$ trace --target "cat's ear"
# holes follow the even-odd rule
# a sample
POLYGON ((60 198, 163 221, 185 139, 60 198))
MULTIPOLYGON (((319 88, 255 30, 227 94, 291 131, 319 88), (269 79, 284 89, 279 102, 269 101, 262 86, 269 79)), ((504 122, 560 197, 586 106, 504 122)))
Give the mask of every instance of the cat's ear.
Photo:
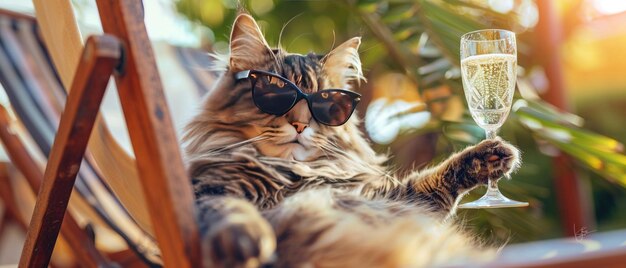
POLYGON ((250 15, 242 14, 235 19, 230 38, 230 53, 229 66, 230 70, 235 72, 245 70, 266 67, 269 61, 274 60, 274 55, 267 43, 260 29, 254 19, 250 15))
POLYGON ((360 58, 359 59, 358 49, 361 43, 361 37, 354 37, 335 48, 322 59, 324 71, 329 81, 330 86, 346 88, 350 87, 350 82, 354 81, 358 84, 362 80, 366 80, 363 76, 360 58))

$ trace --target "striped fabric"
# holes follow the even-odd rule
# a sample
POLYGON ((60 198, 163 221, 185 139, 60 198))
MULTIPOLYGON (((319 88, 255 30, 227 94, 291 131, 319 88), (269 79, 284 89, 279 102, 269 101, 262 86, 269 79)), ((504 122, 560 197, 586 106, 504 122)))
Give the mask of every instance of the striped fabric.
MULTIPOLYGON (((33 18, 5 11, 0 11, 0 81, 10 101, 13 110, 27 130, 42 155, 48 156, 52 146, 66 98, 66 92, 57 75, 41 38, 38 33, 36 22, 33 18)), ((78 206, 82 208, 88 207, 91 211, 84 214, 99 216, 99 220, 125 240, 129 248, 135 251, 139 257, 149 264, 160 264, 158 248, 152 237, 143 232, 128 213, 102 178, 99 171, 88 157, 84 159, 75 184, 75 190, 78 195, 80 202, 84 202, 89 206, 78 206)))

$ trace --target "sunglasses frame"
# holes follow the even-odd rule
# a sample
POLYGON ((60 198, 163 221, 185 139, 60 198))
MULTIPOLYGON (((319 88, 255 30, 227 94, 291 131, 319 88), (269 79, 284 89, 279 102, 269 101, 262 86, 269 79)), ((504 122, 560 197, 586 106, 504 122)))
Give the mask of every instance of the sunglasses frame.
POLYGON ((266 113, 278 116, 282 116, 291 110, 300 100, 305 99, 312 116, 318 123, 330 126, 340 126, 346 123, 350 118, 356 109, 357 104, 360 102, 361 94, 351 91, 343 89, 326 89, 310 94, 305 93, 291 81, 277 74, 271 72, 256 70, 246 70, 235 73, 235 77, 237 81, 245 79, 249 79, 251 83, 252 94, 254 103, 257 108, 266 113), (297 96, 293 102, 285 112, 280 114, 268 112, 261 108, 254 98, 254 93, 256 89, 257 77, 254 75, 260 75, 272 76, 281 80, 297 91, 297 96), (333 125, 322 122, 319 120, 313 111, 312 102, 310 101, 311 95, 318 94, 325 92, 325 91, 340 92, 348 95, 352 97, 352 108, 349 114, 344 121, 339 124, 333 125))

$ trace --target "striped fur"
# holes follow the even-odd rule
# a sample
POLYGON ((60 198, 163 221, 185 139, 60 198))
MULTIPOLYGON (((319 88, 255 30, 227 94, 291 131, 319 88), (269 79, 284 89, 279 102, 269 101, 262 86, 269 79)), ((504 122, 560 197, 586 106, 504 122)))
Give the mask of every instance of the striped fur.
POLYGON ((478 185, 510 172, 519 165, 518 149, 500 140, 485 141, 451 156, 437 166, 402 177, 394 177, 384 165, 388 158, 375 153, 358 129, 359 119, 354 116, 343 126, 329 127, 315 123, 304 103, 298 103, 288 114, 278 117, 262 113, 252 103, 249 82, 234 80, 234 72, 247 69, 257 69, 275 72, 289 79, 307 92, 334 87, 344 88, 362 78, 358 52, 359 39, 351 39, 324 56, 314 54, 300 55, 269 49, 253 19, 247 15, 240 15, 235 22, 231 38, 231 54, 228 68, 206 97, 202 111, 188 124, 184 138, 185 158, 196 195, 199 222, 204 243, 205 265, 215 267, 254 267, 271 262, 278 267, 417 267, 459 263, 464 261, 488 258, 494 250, 480 248, 480 243, 459 231, 448 219, 452 215, 461 196, 478 185), (292 125, 295 121, 308 126, 298 135, 292 125))

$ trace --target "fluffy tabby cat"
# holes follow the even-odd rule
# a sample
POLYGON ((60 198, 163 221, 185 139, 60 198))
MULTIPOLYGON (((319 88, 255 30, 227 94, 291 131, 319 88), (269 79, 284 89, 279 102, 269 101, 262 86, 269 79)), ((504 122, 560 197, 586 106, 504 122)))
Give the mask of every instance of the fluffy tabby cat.
POLYGON ((229 60, 223 74, 206 98, 201 112, 188 124, 184 139, 186 161, 195 192, 206 267, 255 267, 269 263, 277 267, 417 267, 461 263, 465 261, 488 258, 495 251, 481 247, 475 238, 462 233, 446 219, 455 212, 456 206, 463 194, 488 180, 511 172, 519 163, 517 149, 501 140, 487 140, 453 155, 437 166, 402 177, 395 177, 381 164, 388 159, 375 153, 358 129, 359 120, 354 115, 344 126, 332 127, 318 124, 312 117, 304 99, 284 116, 276 116, 263 113, 253 104, 250 83, 245 80, 236 81, 235 72, 252 69, 274 72, 290 80, 308 93, 327 88, 347 88, 363 78, 358 53, 361 38, 352 38, 325 55, 310 54, 304 55, 292 54, 280 49, 270 49, 254 19, 245 14, 237 17, 232 29, 229 60))

